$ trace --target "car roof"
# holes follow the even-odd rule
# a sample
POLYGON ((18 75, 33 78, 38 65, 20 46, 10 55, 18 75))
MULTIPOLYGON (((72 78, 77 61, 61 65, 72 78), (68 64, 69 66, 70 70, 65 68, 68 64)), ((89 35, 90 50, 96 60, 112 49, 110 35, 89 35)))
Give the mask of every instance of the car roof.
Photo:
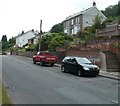
POLYGON ((80 58, 84 58, 88 59, 86 57, 76 56, 67 56, 63 59, 75 58, 75 59, 80 58))

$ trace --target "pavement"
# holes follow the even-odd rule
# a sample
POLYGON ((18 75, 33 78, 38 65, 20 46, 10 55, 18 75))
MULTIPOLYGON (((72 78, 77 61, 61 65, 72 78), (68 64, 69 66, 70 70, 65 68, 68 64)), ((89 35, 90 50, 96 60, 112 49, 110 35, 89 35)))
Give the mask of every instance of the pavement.
MULTIPOLYGON (((108 72, 100 70, 99 76, 100 76, 113 79, 118 80, 120 80, 120 72, 108 72)), ((60 67, 62 65, 58 64, 56 64, 54 65, 60 67)))

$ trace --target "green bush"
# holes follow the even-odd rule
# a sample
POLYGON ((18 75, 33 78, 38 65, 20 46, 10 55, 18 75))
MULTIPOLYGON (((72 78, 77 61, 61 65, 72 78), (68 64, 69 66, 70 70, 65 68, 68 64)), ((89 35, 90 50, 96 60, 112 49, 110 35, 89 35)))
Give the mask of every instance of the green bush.
POLYGON ((38 44, 33 44, 31 45, 27 48, 25 48, 25 51, 37 51, 38 49, 38 44))
POLYGON ((115 44, 114 47, 120 49, 120 42, 119 42, 115 44))

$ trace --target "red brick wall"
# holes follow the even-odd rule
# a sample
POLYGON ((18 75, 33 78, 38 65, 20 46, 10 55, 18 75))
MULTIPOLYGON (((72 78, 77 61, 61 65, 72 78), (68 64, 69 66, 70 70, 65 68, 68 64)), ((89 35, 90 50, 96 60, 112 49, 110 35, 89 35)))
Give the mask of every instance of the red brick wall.
POLYGON ((99 50, 87 48, 82 48, 84 47, 80 48, 70 48, 66 51, 66 55, 69 56, 79 56, 88 58, 91 62, 99 66, 99 68, 101 64, 100 61, 100 54, 99 50))
POLYGON ((114 42, 109 43, 111 42, 107 43, 109 42, 105 42, 103 43, 96 43, 96 45, 92 44, 94 45, 90 44, 92 45, 88 45, 88 47, 94 48, 98 49, 102 51, 106 50, 110 50, 112 53, 116 54, 117 57, 120 64, 120 50, 116 48, 115 47, 115 42, 113 43, 114 42))

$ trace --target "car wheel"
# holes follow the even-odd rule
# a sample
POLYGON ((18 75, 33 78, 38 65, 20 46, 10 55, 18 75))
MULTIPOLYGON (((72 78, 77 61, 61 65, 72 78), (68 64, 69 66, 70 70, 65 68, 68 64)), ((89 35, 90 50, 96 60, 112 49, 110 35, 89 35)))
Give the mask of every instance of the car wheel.
POLYGON ((81 70, 78 70, 77 74, 80 78, 81 74, 81 70))
POLYGON ((51 63, 50 65, 51 67, 54 66, 54 63, 51 63))
POLYGON ((33 63, 36 64, 35 58, 34 60, 33 58, 33 63))
POLYGON ((40 66, 43 66, 43 63, 41 59, 40 62, 40 66))
POLYGON ((62 72, 66 72, 66 70, 64 66, 61 67, 62 72))

